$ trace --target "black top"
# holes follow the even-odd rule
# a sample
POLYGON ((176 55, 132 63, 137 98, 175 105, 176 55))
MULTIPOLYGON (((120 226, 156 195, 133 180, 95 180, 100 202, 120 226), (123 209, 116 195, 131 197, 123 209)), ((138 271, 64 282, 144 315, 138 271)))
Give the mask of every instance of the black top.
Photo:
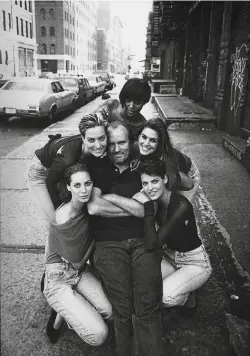
POLYGON ((201 245, 201 241, 198 235, 195 217, 192 204, 190 203, 188 199, 180 194, 172 193, 170 199, 167 211, 166 221, 161 225, 159 230, 156 232, 155 223, 155 218, 154 205, 153 201, 146 202, 144 205, 145 214, 144 221, 144 233, 145 241, 149 242, 148 246, 156 246, 157 244, 164 245, 173 250, 181 252, 186 252, 197 248, 201 245))
POLYGON ((67 137, 63 137, 59 134, 54 136, 50 136, 49 135, 50 139, 47 144, 43 147, 35 151, 36 155, 44 166, 48 169, 48 174, 46 182, 48 191, 55 209, 59 207, 61 203, 61 200, 59 196, 59 192, 57 188, 57 183, 62 180, 65 170, 71 165, 76 163, 80 160, 82 153, 82 139, 80 134, 72 136, 67 137))
MULTIPOLYGON (((100 189, 103 194, 113 193, 125 197, 130 198, 141 189, 141 181, 139 173, 128 168, 120 174, 119 169, 109 160, 105 160, 105 167, 96 167, 94 186, 100 189)), ((92 216, 92 221, 95 232, 95 237, 96 241, 121 241, 133 238, 138 238, 143 236, 143 219, 132 216, 110 218, 97 216, 92 216)))

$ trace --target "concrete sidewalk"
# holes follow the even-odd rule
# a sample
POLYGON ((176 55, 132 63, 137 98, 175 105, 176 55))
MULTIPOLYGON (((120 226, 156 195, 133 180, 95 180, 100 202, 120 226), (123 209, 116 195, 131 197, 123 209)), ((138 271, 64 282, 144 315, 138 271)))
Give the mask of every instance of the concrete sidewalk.
MULTIPOLYGON (((184 129, 175 125, 169 131, 175 146, 193 158, 200 170, 202 179, 201 187, 195 205, 198 228, 210 255, 214 272, 208 283, 200 289, 198 311, 192 319, 181 318, 173 311, 164 316, 165 327, 163 355, 187 355, 198 356, 202 354, 210 356, 218 355, 223 356, 233 355, 225 322, 225 312, 231 312, 231 293, 239 297, 234 307, 239 316, 243 314, 247 317, 247 306, 249 309, 250 274, 250 177, 243 167, 223 149, 221 144, 223 133, 212 127, 203 131, 201 126, 190 125, 184 129)), ((41 147, 48 139, 48 134, 59 133, 65 135, 77 133, 80 116, 85 112, 91 112, 102 99, 98 99, 82 108, 65 120, 52 125, 1 159, 1 296, 1 335, 3 356, 59 356, 78 355, 89 356, 95 355, 106 356, 115 355, 115 345, 112 332, 107 343, 99 348, 93 348, 83 343, 73 331, 64 327, 63 336, 55 346, 48 342, 45 331, 49 313, 49 309, 39 289, 39 285, 44 263, 43 250, 47 234, 46 223, 38 212, 27 187, 27 173, 29 162, 36 148, 41 147)), ((158 112, 152 103, 147 103, 142 112, 148 119, 158 112)))

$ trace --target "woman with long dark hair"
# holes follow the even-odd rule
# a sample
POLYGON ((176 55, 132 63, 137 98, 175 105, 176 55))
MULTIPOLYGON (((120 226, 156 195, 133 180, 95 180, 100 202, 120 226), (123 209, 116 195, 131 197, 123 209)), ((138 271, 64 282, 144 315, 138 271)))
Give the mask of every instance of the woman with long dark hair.
POLYGON ((70 194, 70 199, 56 210, 50 224, 48 242, 48 249, 46 257, 45 272, 44 295, 47 301, 52 308, 52 313, 47 326, 47 332, 48 336, 52 342, 56 342, 59 336, 59 329, 61 322, 57 320, 55 324, 56 313, 68 323, 85 342, 93 346, 100 346, 105 340, 108 333, 108 329, 105 321, 111 318, 112 310, 111 305, 103 291, 100 280, 96 277, 94 268, 89 266, 87 262, 94 248, 94 238, 86 205, 91 196, 93 185, 88 169, 84 164, 78 163, 68 168, 65 173, 64 177, 67 190, 70 194))

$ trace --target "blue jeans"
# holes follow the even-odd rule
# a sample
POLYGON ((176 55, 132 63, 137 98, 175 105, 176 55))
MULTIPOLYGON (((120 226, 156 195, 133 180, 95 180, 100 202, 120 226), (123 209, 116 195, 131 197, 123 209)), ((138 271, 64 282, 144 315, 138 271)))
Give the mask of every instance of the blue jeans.
POLYGON ((132 355, 132 347, 136 356, 159 356, 161 348, 162 329, 161 312, 162 290, 162 280, 161 269, 162 249, 153 252, 145 250, 143 239, 129 239, 125 241, 112 241, 96 242, 96 247, 94 255, 94 264, 98 271, 103 281, 107 294, 112 305, 117 346, 119 354, 119 356, 128 356, 132 355), (134 346, 132 341, 134 338, 134 346))
POLYGON ((210 277, 212 270, 208 255, 203 245, 193 250, 184 253, 172 250, 165 245, 163 248, 162 273, 163 279, 163 303, 165 307, 170 307, 178 305, 183 306, 187 300, 189 293, 201 287, 210 277))
POLYGON ((97 277, 93 268, 86 267, 85 270, 79 273, 70 263, 62 262, 62 263, 45 264, 45 280, 44 295, 47 301, 54 310, 62 316, 85 342, 93 346, 99 346, 104 342, 108 334, 108 328, 104 320, 110 320, 112 315, 112 308, 102 288, 101 282, 97 277))

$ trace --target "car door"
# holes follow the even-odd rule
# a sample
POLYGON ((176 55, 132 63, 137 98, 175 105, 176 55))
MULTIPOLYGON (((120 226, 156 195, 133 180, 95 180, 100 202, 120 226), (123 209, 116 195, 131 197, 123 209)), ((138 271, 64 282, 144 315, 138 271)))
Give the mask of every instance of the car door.
POLYGON ((81 104, 84 104, 86 99, 85 98, 86 96, 84 86, 83 78, 80 78, 78 79, 79 83, 79 96, 80 100, 79 98, 81 104))
POLYGON ((91 86, 90 85, 87 79, 85 77, 85 82, 87 90, 87 98, 90 99, 91 99, 91 98, 93 94, 93 87, 91 86))
POLYGON ((61 102, 61 106, 60 110, 64 110, 68 109, 71 105, 71 104, 73 97, 74 94, 71 91, 65 90, 64 89, 59 81, 54 83, 57 86, 59 94, 60 94, 61 102))
MULTIPOLYGON (((63 107, 63 98, 61 92, 59 92, 59 89, 57 85, 56 86, 57 82, 51 82, 51 87, 53 92, 53 96, 54 100, 53 100, 57 107, 57 111, 61 111, 63 107)), ((53 101, 51 104, 52 104, 51 106, 53 105, 53 101)))

